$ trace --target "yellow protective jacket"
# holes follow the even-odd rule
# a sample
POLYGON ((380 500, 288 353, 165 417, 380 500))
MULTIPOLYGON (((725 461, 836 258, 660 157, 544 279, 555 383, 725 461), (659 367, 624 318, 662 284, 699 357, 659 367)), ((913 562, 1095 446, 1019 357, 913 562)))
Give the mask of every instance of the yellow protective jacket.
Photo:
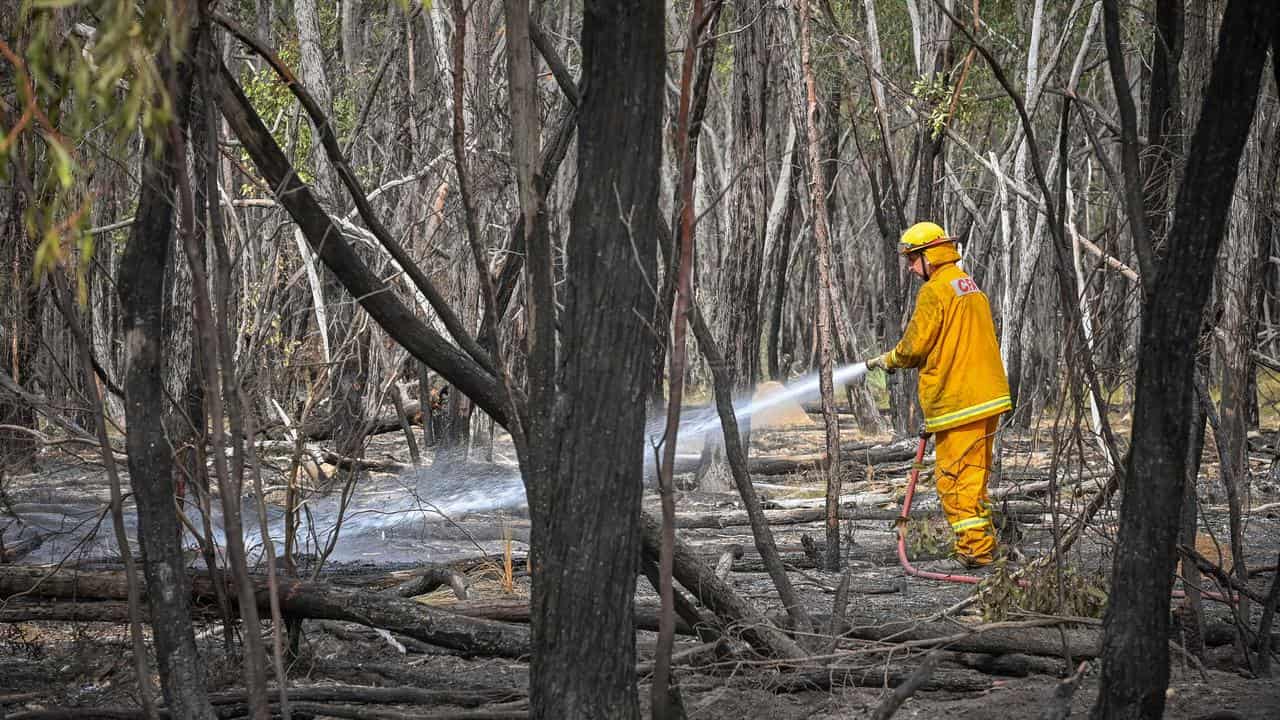
POLYGON ((925 249, 926 259, 935 269, 919 291, 914 312, 902 339, 884 358, 888 368, 916 368, 920 370, 918 391, 927 431, 936 432, 1000 414, 1012 408, 1008 381, 1001 359, 988 299, 968 274, 956 265, 959 255, 951 244, 925 249))

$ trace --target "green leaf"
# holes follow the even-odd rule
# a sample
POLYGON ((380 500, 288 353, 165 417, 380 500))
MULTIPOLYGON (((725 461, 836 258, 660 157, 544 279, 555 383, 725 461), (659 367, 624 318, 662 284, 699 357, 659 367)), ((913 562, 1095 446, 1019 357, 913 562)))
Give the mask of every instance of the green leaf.
POLYGON ((45 273, 55 267, 62 254, 61 244, 58 235, 50 229, 44 233, 41 243, 37 247, 33 267, 33 280, 39 282, 45 273))
POLYGON ((60 9, 69 7, 73 5, 79 4, 80 0, 34 0, 31 7, 38 9, 60 9))
POLYGON ((65 147, 56 139, 46 137, 47 143, 53 152, 54 156, 54 166, 59 183, 64 190, 72 186, 75 164, 65 147))

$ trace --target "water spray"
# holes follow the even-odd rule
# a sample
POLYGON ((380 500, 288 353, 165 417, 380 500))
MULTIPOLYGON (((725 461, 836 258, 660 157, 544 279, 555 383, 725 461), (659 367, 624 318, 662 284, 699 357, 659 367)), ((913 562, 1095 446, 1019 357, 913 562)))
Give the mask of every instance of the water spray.
MULTIPOLYGON (((437 551, 429 542, 442 526, 468 514, 523 510, 527 505, 523 479, 513 462, 495 466, 468 466, 430 467, 404 472, 386 482, 357 487, 343 507, 338 497, 317 497, 306 500, 302 529, 308 543, 313 539, 323 547, 330 533, 340 530, 343 540, 331 560, 355 560, 375 554, 383 560, 403 554, 405 560, 422 560, 437 551)), ((111 557, 112 543, 108 537, 87 537, 90 531, 65 533, 68 525, 92 526, 99 509, 62 507, 57 513, 36 514, 27 518, 32 527, 55 539, 62 533, 87 554, 111 557)), ((739 422, 780 405, 817 398, 821 389, 818 373, 812 373, 765 397, 735 402, 735 417, 739 422)), ((720 419, 715 407, 682 412, 679 434, 680 439, 696 441, 719 428, 720 419)), ((852 383, 867 373, 865 363, 853 363, 832 371, 835 385, 852 383)), ((268 533, 279 546, 283 542, 284 522, 282 509, 268 504, 268 533)), ((645 433, 649 446, 661 443, 665 420, 658 418, 646 424, 645 433)), ((256 523, 245 523, 245 543, 260 554, 262 545, 261 530, 256 523)), ((72 548, 51 540, 38 556, 50 561, 72 548)), ((214 544, 226 546, 220 509, 213 508, 214 544)), ((257 517, 259 498, 247 496, 242 499, 242 517, 257 517)), ((185 511, 194 527, 203 524, 197 508, 189 505, 185 511)), ((126 517, 132 536, 136 524, 136 512, 129 510, 126 517)))
MULTIPOLYGON (((739 422, 761 412, 788 402, 810 399, 820 394, 820 374, 813 373, 787 386, 784 390, 749 402, 744 406, 735 408, 735 417, 739 422)), ((861 362, 843 366, 834 370, 832 374, 833 385, 844 385, 859 379, 867 372, 866 363, 861 362)), ((679 433, 699 436, 714 428, 719 422, 719 417, 713 411, 710 418, 692 419, 687 430, 683 421, 679 433)))

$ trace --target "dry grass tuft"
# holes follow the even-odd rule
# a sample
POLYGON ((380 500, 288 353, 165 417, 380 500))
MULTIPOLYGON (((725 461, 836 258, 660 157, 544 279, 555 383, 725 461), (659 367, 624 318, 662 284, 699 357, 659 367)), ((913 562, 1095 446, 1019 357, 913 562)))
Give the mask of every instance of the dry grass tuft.
MULTIPOLYGON (((490 559, 480 563, 474 568, 466 573, 468 598, 474 600, 509 598, 523 598, 528 596, 528 589, 526 584, 517 583, 514 569, 513 540, 510 528, 504 528, 502 552, 501 560, 490 559)), ((458 602, 451 587, 443 586, 433 591, 412 599, 430 605, 450 605, 458 602)))
POLYGON ((504 531, 503 554, 503 571, 500 581, 504 592, 508 594, 513 594, 515 589, 514 582, 514 575, 512 549, 512 540, 510 528, 508 526, 504 531))

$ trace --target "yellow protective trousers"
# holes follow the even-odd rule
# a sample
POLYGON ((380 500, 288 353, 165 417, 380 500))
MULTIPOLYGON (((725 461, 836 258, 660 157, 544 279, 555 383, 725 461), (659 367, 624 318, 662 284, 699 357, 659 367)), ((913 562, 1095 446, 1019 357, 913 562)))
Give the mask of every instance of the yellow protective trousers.
POLYGON ((988 487, 994 437, 1000 416, 993 416, 940 431, 935 436, 936 465, 935 474, 937 489, 943 510, 956 535, 955 548, 957 554, 973 563, 984 564, 993 561, 996 542, 991 517, 988 487))

